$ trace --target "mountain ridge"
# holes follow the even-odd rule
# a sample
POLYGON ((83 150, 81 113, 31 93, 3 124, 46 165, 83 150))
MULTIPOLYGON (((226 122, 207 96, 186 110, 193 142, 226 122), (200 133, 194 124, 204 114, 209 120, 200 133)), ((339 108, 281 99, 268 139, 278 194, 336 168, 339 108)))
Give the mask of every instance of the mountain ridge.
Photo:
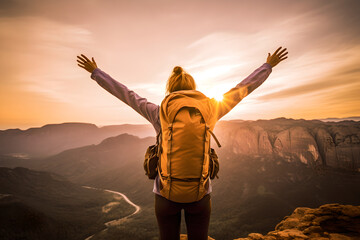
POLYGON ((103 140, 109 137, 116 136, 123 133, 127 133, 139 136, 140 137, 146 137, 154 135, 155 133, 152 126, 148 124, 136 125, 125 124, 121 125, 114 125, 98 127, 94 124, 88 123, 77 123, 67 122, 69 123, 53 124, 48 124, 41 127, 31 128, 24 130, 16 129, 0 130, 0 154, 12 156, 15 156, 26 159, 34 157, 46 157, 60 152, 64 150, 99 143, 103 140))

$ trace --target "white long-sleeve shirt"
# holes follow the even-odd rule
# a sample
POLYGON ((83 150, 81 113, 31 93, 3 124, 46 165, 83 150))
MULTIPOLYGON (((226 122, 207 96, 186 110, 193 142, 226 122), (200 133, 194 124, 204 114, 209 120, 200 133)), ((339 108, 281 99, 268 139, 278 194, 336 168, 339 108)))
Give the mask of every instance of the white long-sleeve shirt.
MULTIPOLYGON (((161 127, 159 115, 160 106, 150 102, 147 99, 140 96, 133 91, 129 89, 123 84, 117 81, 97 67, 91 74, 91 78, 96 81, 99 85, 135 110, 152 124, 157 134, 161 131, 161 127)), ((263 83, 268 77, 272 71, 272 67, 268 63, 264 63, 247 77, 223 95, 223 100, 217 103, 216 114, 218 120, 225 115, 241 101, 245 97, 248 95, 263 83)), ((155 178, 153 192, 160 195, 159 184, 159 177, 155 178)), ((211 183, 209 186, 208 193, 212 191, 211 183)))

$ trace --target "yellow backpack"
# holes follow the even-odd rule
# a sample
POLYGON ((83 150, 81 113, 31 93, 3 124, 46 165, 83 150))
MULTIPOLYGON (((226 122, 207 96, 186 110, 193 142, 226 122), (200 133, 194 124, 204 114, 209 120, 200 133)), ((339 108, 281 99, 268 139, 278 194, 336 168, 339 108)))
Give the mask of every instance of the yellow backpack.
POLYGON ((212 131, 217 120, 214 114, 215 110, 210 99, 200 92, 195 90, 183 90, 174 92, 166 96, 162 102, 160 108, 161 136, 158 167, 158 173, 160 180, 160 191, 161 195, 170 200, 176 202, 187 203, 201 200, 208 190, 210 173, 209 174, 210 144, 210 136, 212 135, 220 148, 219 143, 212 131))

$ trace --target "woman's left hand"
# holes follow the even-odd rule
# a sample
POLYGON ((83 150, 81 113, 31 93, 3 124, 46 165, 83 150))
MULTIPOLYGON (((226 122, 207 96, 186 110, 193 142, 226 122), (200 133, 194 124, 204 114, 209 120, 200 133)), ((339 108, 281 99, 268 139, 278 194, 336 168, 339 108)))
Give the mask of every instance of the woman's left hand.
POLYGON ((92 61, 89 60, 85 55, 81 54, 81 56, 77 56, 77 61, 79 64, 77 65, 83 68, 89 72, 92 73, 97 67, 97 65, 93 57, 92 56, 92 61))

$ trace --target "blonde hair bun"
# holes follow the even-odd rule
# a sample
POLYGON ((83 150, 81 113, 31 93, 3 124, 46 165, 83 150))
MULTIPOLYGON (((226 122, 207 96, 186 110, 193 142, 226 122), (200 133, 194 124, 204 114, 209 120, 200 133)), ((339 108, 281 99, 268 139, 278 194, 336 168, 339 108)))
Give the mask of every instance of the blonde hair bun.
POLYGON ((173 71, 176 75, 180 75, 183 71, 183 69, 179 66, 175 66, 177 67, 174 67, 173 71))
POLYGON ((183 68, 179 66, 175 66, 167 82, 166 87, 166 94, 169 94, 176 91, 185 90, 194 90, 196 89, 196 85, 194 80, 192 76, 183 70, 183 68))

